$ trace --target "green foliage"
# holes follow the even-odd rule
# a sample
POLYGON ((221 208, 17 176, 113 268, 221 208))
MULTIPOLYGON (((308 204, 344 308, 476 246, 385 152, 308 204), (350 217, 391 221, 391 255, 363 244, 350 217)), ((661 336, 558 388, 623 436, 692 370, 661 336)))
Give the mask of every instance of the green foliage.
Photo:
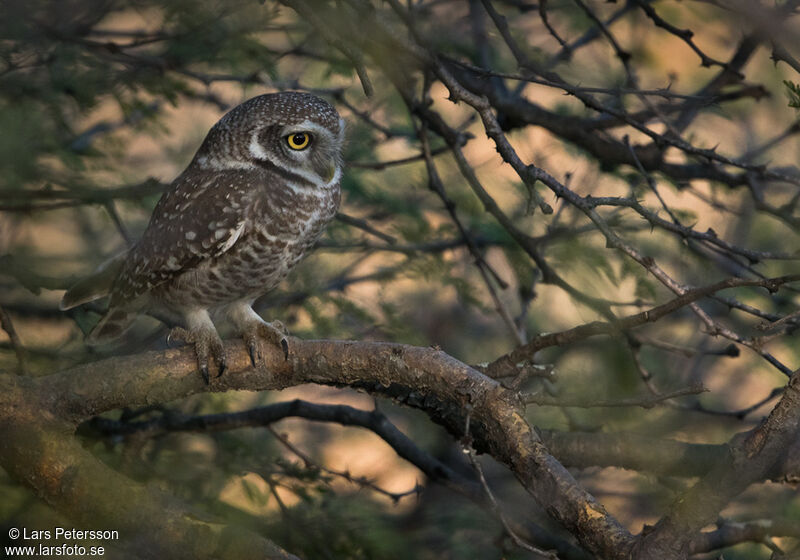
POLYGON ((338 496, 328 495, 299 503, 269 534, 279 543, 293 550, 302 557, 311 560, 331 560, 343 558, 358 560, 391 560, 401 557, 411 557, 415 554, 403 534, 397 532, 391 518, 381 508, 357 495, 349 496, 338 496))
POLYGON ((274 58, 255 37, 271 20, 275 12, 256 7, 232 9, 233 5, 223 2, 196 3, 177 1, 145 3, 140 8, 164 9, 160 40, 142 41, 142 46, 122 53, 108 42, 87 35, 94 23, 113 10, 108 3, 68 1, 61 4, 42 0, 31 2, 9 0, 0 7, 0 36, 12 40, 0 41, 0 100, 0 130, 17 132, 0 138, 0 165, 5 170, 0 179, 0 189, 20 189, 28 185, 49 181, 62 185, 87 182, 85 158, 97 159, 104 155, 99 142, 91 141, 88 151, 75 123, 106 101, 115 100, 124 119, 151 106, 153 97, 165 100, 174 106, 186 95, 196 95, 185 74, 200 75, 207 68, 222 64, 230 73, 274 72, 274 58), (166 73, 171 68, 185 69, 183 73, 166 73), (29 16, 36 12, 40 19, 29 16))
MULTIPOLYGON (((205 121, 172 123, 187 107, 216 117, 244 98, 276 89, 310 89, 334 102, 348 120, 343 212, 366 221, 378 234, 338 221, 330 226, 318 251, 294 270, 286 284, 260 302, 264 317, 283 320, 295 336, 384 340, 441 348, 468 364, 498 358, 517 345, 442 198, 431 189, 416 130, 423 110, 438 111, 444 124, 472 137, 464 149, 487 191, 549 267, 549 273, 484 206, 447 153, 433 157, 448 199, 480 253, 510 286, 504 291, 491 276, 488 282, 526 336, 634 314, 675 296, 647 269, 607 243, 595 221, 536 182, 555 214, 529 213, 527 188, 501 165, 479 119, 467 103, 451 104, 441 84, 420 95, 435 74, 418 71, 419 60, 399 52, 365 53, 376 94, 364 97, 351 61, 303 19, 277 3, 250 1, 143 0, 132 3, 98 0, 0 0, 0 205, 65 203, 58 211, 0 212, 0 274, 1 305, 11 307, 38 373, 97 357, 86 350, 79 338, 96 320, 99 304, 62 314, 56 310, 58 293, 123 237, 114 230, 113 211, 136 237, 160 195, 150 187, 107 206, 107 187, 138 183, 151 175, 166 183, 177 174, 206 130, 205 121), (400 74, 396 85, 379 66, 386 62, 400 74), (607 304, 607 315, 574 294, 607 304), (410 112, 401 91, 420 102, 410 112), (414 161, 383 167, 384 163, 409 157, 414 161)), ((514 558, 493 515, 450 495, 439 497, 434 486, 393 510, 384 497, 358 486, 341 491, 341 478, 292 455, 262 427, 236 431, 134 438, 84 437, 87 450, 133 479, 162 487, 223 522, 257 530, 305 559, 514 558), (275 490, 291 498, 279 505, 275 490)), ((534 162, 567 184, 577 197, 633 198, 664 219, 702 230, 719 216, 683 197, 692 181, 665 173, 667 164, 689 175, 701 169, 713 197, 746 216, 738 223, 713 224, 721 236, 760 251, 791 252, 795 248, 796 196, 787 189, 760 202, 775 213, 754 212, 742 189, 713 181, 715 174, 744 175, 740 168, 660 146, 641 157, 673 212, 667 215, 637 167, 624 162, 623 123, 549 87, 481 76, 480 83, 500 83, 503 104, 526 98, 535 127, 495 105, 494 114, 514 130, 506 136, 525 163, 534 162)), ((683 311, 635 331, 646 343, 625 336, 599 337, 542 351, 535 360, 556 366, 558 390, 570 396, 613 399, 645 393, 640 365, 660 391, 716 369, 709 355, 647 346, 647 339, 698 348, 707 326, 685 322, 683 311)), ((575 2, 551 1, 546 5, 551 22, 570 42, 586 37, 585 47, 569 59, 553 60, 558 48, 548 33, 531 33, 539 21, 528 2, 497 3, 524 55, 573 84, 615 89, 629 84, 605 37, 575 2)), ((699 256, 687 242, 614 203, 597 205, 596 214, 617 235, 686 286, 733 273, 778 275, 794 271, 789 259, 761 266, 706 245, 699 256)), ((459 77, 459 63, 484 64, 499 72, 523 72, 479 2, 432 2, 409 2, 429 49, 459 77), (470 26, 473 21, 486 29, 486 44, 479 44, 470 26)), ((741 431, 741 423, 700 430, 684 410, 528 408, 528 418, 544 428, 670 431, 698 439, 741 431)), ((674 64, 653 37, 652 22, 634 4, 595 2, 601 19, 623 9, 639 16, 607 23, 610 30, 626 29, 623 47, 631 51, 641 85, 666 84, 663 68, 674 64)), ((652 129, 682 120, 681 98, 592 92, 597 101, 636 114, 658 111, 641 122, 652 129)), ((182 400, 163 411, 143 411, 138 421, 164 414, 224 413, 267 403, 271 396, 216 394, 182 400)), ((444 457, 455 447, 451 437, 425 419, 396 411, 399 426, 422 447, 444 457)), ((729 84, 701 112, 733 128, 755 105, 744 92, 733 106, 723 98, 739 91, 731 72, 729 84)), ((29 509, 33 497, 0 474, 0 521, 29 509)), ((721 365, 728 386, 758 392, 744 378, 758 369, 754 355, 721 365)), ((779 316, 794 312, 797 302, 740 290, 735 297, 779 316)), ((334 439, 315 423, 298 445, 318 460, 334 439)), ((113 351, 130 352, 163 347, 163 329, 156 337, 131 337, 113 351)), ((724 307, 721 323, 751 329, 757 320, 724 307)), ((731 390, 697 400, 724 409, 742 400, 731 390)), ((682 26, 690 7, 658 4, 661 16, 682 26)), ((706 146, 708 131, 677 126, 681 139, 706 146)), ((781 359, 800 353, 796 344, 781 345, 770 336, 765 340, 781 359)), ((791 109, 800 110, 800 83, 783 81, 791 109)), ((430 125, 430 148, 438 153, 447 141, 430 125)), ((2 337, 0 369, 17 361, 2 337)), ((689 92, 697 77, 691 73, 677 81, 675 91, 689 92)), ((648 518, 635 502, 623 511, 628 519, 648 518)), ((499 494, 512 494, 509 481, 491 476, 499 494)), ((783 129, 787 108, 779 102, 782 111, 769 130, 783 129)), ((729 557, 756 557, 755 549, 742 547, 729 557)), ((533 378, 522 389, 542 392, 544 383, 533 378)), ((781 514, 799 519, 794 501, 781 514)), ((658 499, 647 500, 665 509, 663 487, 658 499)), ((363 49, 360 34, 346 44, 363 49)), ((761 124, 752 120, 753 146, 761 124)), ((321 2, 344 10, 350 3, 321 2)), ((398 22, 399 37, 413 39, 398 22)), ((390 16, 391 6, 373 2, 390 16)), ((622 491, 614 507, 625 508, 622 491)))
POLYGON ((788 106, 795 109, 800 109, 800 85, 788 80, 784 80, 783 83, 786 88, 785 92, 789 100, 788 106))

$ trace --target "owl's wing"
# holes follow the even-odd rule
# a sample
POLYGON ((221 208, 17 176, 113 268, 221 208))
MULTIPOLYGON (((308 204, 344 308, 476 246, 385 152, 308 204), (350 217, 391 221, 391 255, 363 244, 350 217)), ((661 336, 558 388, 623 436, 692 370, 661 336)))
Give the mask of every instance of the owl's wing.
POLYGON ((185 173, 176 179, 157 204, 143 237, 130 253, 112 289, 111 307, 130 302, 157 286, 164 283, 193 268, 203 261, 221 255, 233 246, 245 230, 246 217, 252 198, 253 189, 241 172, 232 171, 209 173, 185 173))

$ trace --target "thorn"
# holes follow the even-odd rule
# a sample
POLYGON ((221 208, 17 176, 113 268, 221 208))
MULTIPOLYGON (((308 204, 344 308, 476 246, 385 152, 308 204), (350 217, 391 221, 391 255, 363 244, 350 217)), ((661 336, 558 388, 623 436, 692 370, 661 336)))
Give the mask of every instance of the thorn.
POLYGON ((724 351, 725 355, 729 356, 730 357, 737 357, 740 355, 740 351, 738 347, 731 343, 726 347, 724 351))

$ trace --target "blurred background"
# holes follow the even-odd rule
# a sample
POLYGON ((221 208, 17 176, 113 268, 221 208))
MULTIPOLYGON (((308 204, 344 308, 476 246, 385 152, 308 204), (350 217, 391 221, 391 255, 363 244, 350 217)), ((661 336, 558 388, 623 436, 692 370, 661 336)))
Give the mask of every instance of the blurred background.
MULTIPOLYGON (((668 226, 627 205, 603 204, 597 210, 612 230, 684 286, 702 286, 727 277, 760 278, 797 272, 797 182, 799 79, 790 52, 800 52, 793 3, 511 1, 426 0, 369 4, 372 11, 358 11, 358 2, 209 1, 2 0, 0 12, 0 372, 38 377, 105 356, 165 348, 165 326, 143 317, 118 345, 89 350, 82 338, 102 313, 103 302, 63 313, 57 307, 65 288, 138 239, 163 188, 187 165, 209 128, 230 108, 257 94, 292 89, 314 92, 332 102, 349 123, 342 210, 315 250, 278 290, 261 299, 256 309, 268 320, 280 319, 298 337, 379 340, 438 347, 469 365, 490 362, 538 334, 644 311, 674 295, 621 251, 609 249, 595 222, 540 183, 526 184, 502 159, 470 105, 450 102, 448 89, 407 53, 375 50, 374 21, 384 21, 402 37, 413 35, 485 94, 520 159, 542 168, 577 195, 634 200, 668 226), (410 114, 407 93, 463 136, 466 163, 509 221, 529 238, 558 281, 553 280, 477 197, 447 142, 410 114), (663 143, 652 162, 634 148, 658 143, 631 123, 731 159, 729 163, 663 143), (423 150, 428 149, 445 190, 433 190, 423 150), (509 47, 509 36, 531 63, 524 72, 509 47), (686 232, 714 231, 728 249, 686 232), (653 10, 687 38, 655 24, 647 9, 653 10), (574 86, 608 110, 598 112, 575 94, 574 86), (766 169, 780 177, 747 180, 766 169), (491 12, 505 18, 507 38, 491 12)), ((85 447, 134 480, 155 484, 230 523, 252 528, 304 558, 535 558, 511 543, 494 513, 434 484, 370 431, 292 418, 269 427, 208 433, 167 433, 115 436, 80 431, 85 447)), ((712 324, 685 308, 635 331, 548 348, 535 357, 547 375, 525 381, 526 393, 588 404, 702 386, 709 390, 650 406, 528 406, 528 421, 556 433, 616 433, 717 445, 759 423, 800 358, 794 335, 797 291, 739 288, 699 302, 712 324)), ((188 415, 236 411, 294 398, 381 410, 419 446, 462 473, 471 472, 458 443, 424 414, 347 389, 306 386, 280 392, 199 395, 154 409, 110 412, 108 419, 144 419, 175 411, 188 415)), ((656 520, 692 477, 565 461, 579 481, 634 533, 656 520)), ((721 513, 724 521, 782 520, 800 526, 800 500, 793 484, 767 482, 752 487, 721 513)), ((59 515, 0 470, 0 525, 51 526, 59 515)), ((486 475, 510 517, 526 515, 568 540, 531 501, 508 470, 481 456, 486 475)), ((766 558, 797 543, 789 535, 724 548, 725 559, 766 558)))

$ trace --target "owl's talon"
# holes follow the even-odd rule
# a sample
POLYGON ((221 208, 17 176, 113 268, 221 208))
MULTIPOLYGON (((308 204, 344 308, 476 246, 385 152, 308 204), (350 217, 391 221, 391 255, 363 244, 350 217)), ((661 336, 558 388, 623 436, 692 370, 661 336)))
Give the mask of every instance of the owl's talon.
POLYGON ((188 330, 178 327, 170 331, 167 337, 168 344, 173 340, 178 340, 188 344, 193 344, 195 349, 196 357, 199 371, 206 385, 210 384, 209 365, 209 357, 213 357, 217 365, 217 375, 214 377, 220 377, 227 369, 227 362, 223 344, 215 330, 211 329, 200 329, 188 330))
POLYGON ((216 377, 220 377, 228 370, 226 360, 224 353, 221 356, 218 361, 219 363, 219 367, 218 372, 216 377))
POLYGON ((186 344, 191 342, 191 337, 190 333, 186 329, 179 327, 174 327, 167 333, 166 340, 167 347, 171 347, 174 342, 182 343, 186 344))
POLYGON ((260 355, 257 350, 257 343, 253 339, 248 345, 249 354, 252 366, 256 367, 257 363, 260 359, 260 355))
POLYGON ((252 365, 256 367, 258 363, 262 361, 263 357, 260 351, 259 343, 262 341, 276 345, 282 349, 285 359, 288 360, 289 350, 286 327, 278 321, 271 323, 260 321, 254 321, 245 327, 243 334, 243 338, 248 349, 252 365))

